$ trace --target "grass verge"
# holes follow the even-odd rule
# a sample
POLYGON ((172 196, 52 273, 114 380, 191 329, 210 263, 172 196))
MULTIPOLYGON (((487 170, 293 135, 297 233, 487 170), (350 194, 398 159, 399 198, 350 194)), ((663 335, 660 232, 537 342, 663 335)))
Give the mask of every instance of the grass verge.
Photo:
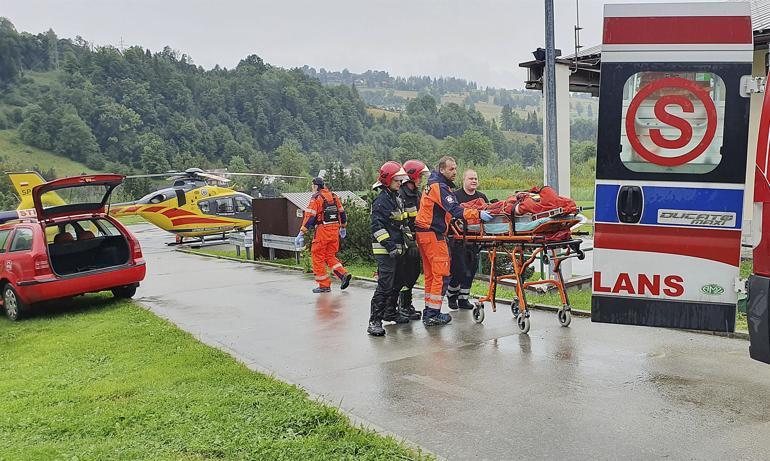
POLYGON ((0 439, 0 459, 149 459, 153 460, 262 459, 419 459, 421 455, 406 448, 394 439, 352 426, 348 418, 336 409, 311 400, 301 389, 252 371, 223 352, 204 345, 185 332, 130 302, 117 302, 108 297, 89 296, 16 324, 0 318, 0 439))

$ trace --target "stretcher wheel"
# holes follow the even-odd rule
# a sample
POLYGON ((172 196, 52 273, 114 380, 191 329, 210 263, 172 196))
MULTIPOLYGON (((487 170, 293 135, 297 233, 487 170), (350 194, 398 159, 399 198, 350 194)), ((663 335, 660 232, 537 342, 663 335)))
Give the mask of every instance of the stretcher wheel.
POLYGON ((517 323, 520 330, 522 334, 526 334, 529 332, 530 328, 530 321, 529 317, 524 314, 526 313, 520 313, 518 317, 517 318, 517 323))
POLYGON ((473 307, 472 313, 473 319, 475 323, 480 324, 484 321, 485 317, 485 313, 484 306, 482 303, 476 303, 474 309, 473 307))
POLYGON ((571 312, 568 308, 562 308, 557 312, 559 322, 562 327, 567 327, 570 325, 572 317, 571 312))

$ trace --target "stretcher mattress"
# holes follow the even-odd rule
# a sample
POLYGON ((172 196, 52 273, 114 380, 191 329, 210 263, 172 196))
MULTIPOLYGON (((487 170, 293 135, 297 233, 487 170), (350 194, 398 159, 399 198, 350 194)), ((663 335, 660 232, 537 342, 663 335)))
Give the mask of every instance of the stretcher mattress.
MULTIPOLYGON (((493 217, 492 221, 484 224, 484 233, 494 235, 508 234, 510 230, 510 221, 507 216, 502 215, 493 217)), ((542 224, 557 219, 554 217, 544 217, 536 220, 532 220, 528 217, 516 217, 515 230, 518 233, 526 233, 532 231, 542 224)), ((474 224, 467 227, 469 232, 481 232, 481 224, 474 224)))

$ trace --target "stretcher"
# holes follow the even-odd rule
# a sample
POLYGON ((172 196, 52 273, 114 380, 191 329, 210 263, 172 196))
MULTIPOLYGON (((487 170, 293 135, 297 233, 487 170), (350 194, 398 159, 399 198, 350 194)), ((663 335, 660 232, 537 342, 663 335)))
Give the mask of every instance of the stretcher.
POLYGON ((561 272, 561 262, 571 258, 584 259, 585 255, 580 247, 583 240, 574 238, 570 231, 580 226, 587 219, 579 213, 584 208, 579 208, 577 213, 566 214, 560 207, 537 215, 512 216, 505 214, 493 215, 491 222, 471 225, 461 220, 453 221, 450 225, 450 238, 462 241, 464 245, 474 244, 488 251, 490 264, 489 285, 487 294, 476 301, 472 312, 474 321, 481 324, 485 319, 484 306, 489 301, 494 313, 496 309, 496 290, 500 282, 509 281, 514 283, 516 295, 510 307, 521 333, 527 334, 530 328, 530 315, 525 293, 525 288, 538 285, 556 287, 560 295, 562 305, 558 311, 558 319, 561 326, 568 327, 571 321, 571 308, 561 272), (545 264, 552 263, 553 278, 526 282, 524 273, 536 260, 542 259, 545 264), (499 253, 510 257, 513 265, 513 274, 496 274, 495 262, 499 253))

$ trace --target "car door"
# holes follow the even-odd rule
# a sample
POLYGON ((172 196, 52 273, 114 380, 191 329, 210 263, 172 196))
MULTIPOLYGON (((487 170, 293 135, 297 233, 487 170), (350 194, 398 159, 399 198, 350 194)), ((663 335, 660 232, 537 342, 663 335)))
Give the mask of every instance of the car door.
POLYGON ((10 243, 7 253, 5 253, 4 269, 9 275, 9 279, 17 284, 22 281, 32 280, 34 277, 34 263, 32 251, 34 239, 34 234, 33 229, 26 227, 17 227, 10 238, 10 243))
POLYGON ((8 249, 9 237, 12 233, 12 229, 5 229, 0 231, 0 273, 2 273, 4 278, 8 278, 8 274, 5 274, 6 270, 7 250, 8 249))
POLYGON ((741 77, 751 74, 752 42, 748 10, 745 5, 697 4, 692 17, 674 6, 652 5, 606 5, 602 58, 596 182, 595 242, 592 309, 592 321, 722 331, 734 329, 737 297, 733 284, 739 272, 743 204, 747 151, 749 99, 741 95, 741 77), (728 10, 736 12, 719 21, 729 32, 700 28, 702 34, 691 35, 683 26, 725 15, 728 10), (668 27, 655 36, 655 27, 665 23, 682 25, 668 27), (719 40, 731 41, 729 45, 721 45, 719 40))

